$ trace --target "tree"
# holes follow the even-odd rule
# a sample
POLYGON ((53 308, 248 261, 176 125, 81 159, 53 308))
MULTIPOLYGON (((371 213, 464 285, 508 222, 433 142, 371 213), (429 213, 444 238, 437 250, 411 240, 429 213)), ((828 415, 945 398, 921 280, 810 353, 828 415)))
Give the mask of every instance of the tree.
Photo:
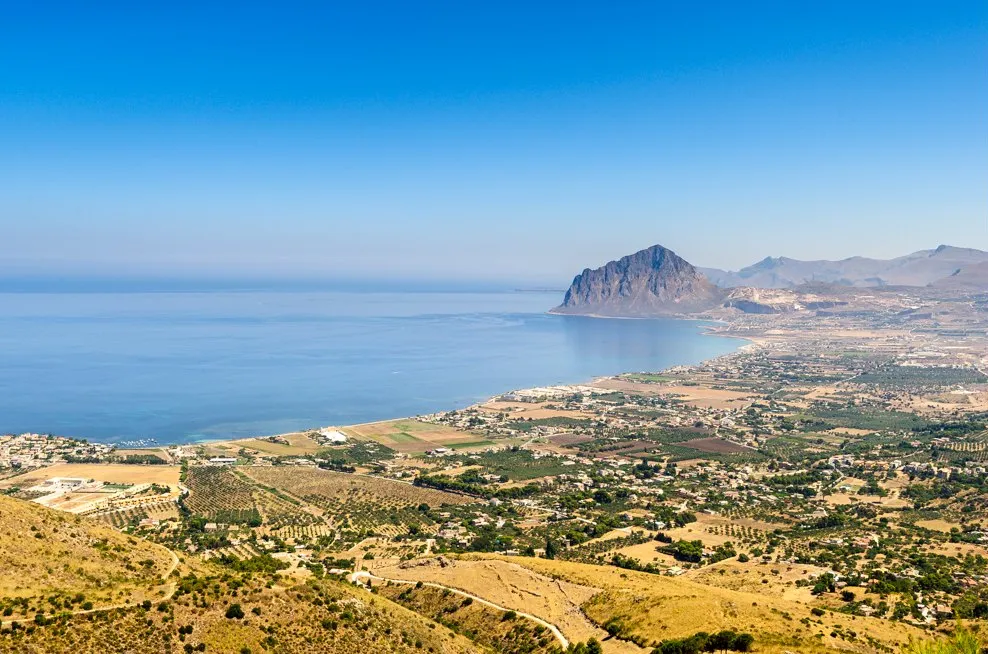
POLYGON ((591 637, 586 644, 586 650, 587 654, 602 654, 603 650, 601 645, 599 641, 595 638, 591 637))
POLYGON ((748 633, 736 634, 731 647, 732 650, 740 652, 748 652, 750 651, 754 641, 754 637, 748 633))
POLYGON ((545 547, 545 558, 550 559, 555 559, 558 553, 558 547, 552 539, 547 537, 545 547))
POLYGON ((731 650, 737 635, 734 631, 725 630, 711 635, 707 643, 707 651, 726 651, 731 650))
POLYGON ((819 576, 811 592, 816 595, 828 592, 834 592, 836 589, 836 580, 833 574, 829 572, 819 576))
POLYGON ((242 619, 245 615, 241 606, 239 603, 234 603, 229 606, 226 611, 225 617, 229 619, 242 619))

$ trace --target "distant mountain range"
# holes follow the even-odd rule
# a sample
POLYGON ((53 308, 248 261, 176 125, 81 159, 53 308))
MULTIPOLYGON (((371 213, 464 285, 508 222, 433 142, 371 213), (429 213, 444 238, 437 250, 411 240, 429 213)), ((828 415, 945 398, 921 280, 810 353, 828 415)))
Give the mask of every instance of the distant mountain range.
POLYGON ((553 313, 624 317, 637 317, 704 312, 719 307, 732 308, 751 313, 778 312, 778 307, 758 301, 758 289, 793 289, 811 285, 819 286, 873 288, 907 286, 959 291, 988 290, 988 252, 944 245, 888 260, 854 257, 838 261, 803 261, 784 257, 770 258, 735 272, 695 267, 662 245, 656 245, 593 269, 586 269, 575 277, 560 306, 552 309, 553 313))
POLYGON ((907 286, 939 285, 949 278, 960 276, 955 282, 968 286, 988 286, 988 267, 977 268, 980 264, 988 263, 988 253, 980 250, 942 245, 935 249, 923 250, 889 260, 854 257, 837 261, 805 261, 783 257, 770 257, 735 272, 711 268, 696 269, 721 288, 745 287, 764 288, 791 288, 808 283, 828 283, 856 287, 907 286))

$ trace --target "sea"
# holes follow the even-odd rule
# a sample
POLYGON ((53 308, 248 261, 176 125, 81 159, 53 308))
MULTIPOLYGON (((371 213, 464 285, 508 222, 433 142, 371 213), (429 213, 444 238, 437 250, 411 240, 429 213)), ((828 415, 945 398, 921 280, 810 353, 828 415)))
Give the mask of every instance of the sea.
POLYGON ((677 320, 628 320, 552 315, 546 311, 561 301, 561 292, 474 290, 367 290, 307 288, 136 289, 110 287, 93 289, 23 288, 13 292, 0 291, 0 433, 47 433, 112 443, 173 444, 273 434, 332 425, 347 425, 456 409, 517 388, 586 382, 595 377, 633 371, 656 371, 678 364, 691 364, 736 350, 744 341, 704 335, 705 323, 677 320))

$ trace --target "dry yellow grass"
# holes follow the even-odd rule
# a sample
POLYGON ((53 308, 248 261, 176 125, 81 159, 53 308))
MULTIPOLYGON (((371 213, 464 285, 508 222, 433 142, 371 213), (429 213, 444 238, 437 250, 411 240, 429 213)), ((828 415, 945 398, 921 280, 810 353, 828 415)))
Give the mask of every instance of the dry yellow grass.
POLYGON ((104 602, 122 603, 156 595, 153 591, 172 564, 172 554, 165 548, 100 526, 86 519, 55 511, 26 501, 0 496, 0 594, 0 598, 40 598, 59 593, 68 594, 82 593, 97 606, 104 602))
POLYGON ((512 557, 504 559, 544 575, 601 590, 583 606, 588 617, 600 625, 615 619, 631 634, 652 642, 687 636, 700 631, 714 631, 731 628, 752 633, 756 638, 756 649, 761 652, 805 651, 835 651, 874 652, 878 649, 867 640, 898 650, 911 637, 920 637, 923 632, 905 625, 876 619, 829 613, 819 618, 811 615, 809 605, 783 598, 704 585, 688 579, 653 575, 610 567, 541 559, 512 557), (853 641, 830 636, 835 631, 857 633, 853 641), (804 618, 811 620, 807 626, 799 622, 804 618))
POLYGON ((916 526, 928 529, 945 533, 949 533, 953 529, 960 529, 961 524, 947 521, 942 519, 932 519, 928 520, 922 520, 914 522, 916 526))
MULTIPOLYGON (((536 616, 558 627, 570 641, 584 641, 593 636, 602 641, 608 634, 588 619, 580 607, 601 591, 590 587, 544 576, 510 561, 472 557, 464 557, 454 560, 443 559, 444 565, 439 564, 440 559, 423 559, 406 563, 379 560, 367 563, 373 573, 386 578, 433 582, 465 591, 504 607, 536 616)), ((608 641, 605 645, 609 654, 622 654, 639 651, 637 647, 617 641, 608 641)))
POLYGON ((280 456, 304 456, 314 454, 323 447, 306 433, 290 433, 272 437, 255 438, 232 441, 228 444, 237 448, 241 447, 258 452, 263 455, 280 456))
MULTIPOLYGON (((431 652, 438 654, 479 654, 483 650, 462 636, 384 598, 347 585, 331 581, 300 583, 282 576, 270 587, 262 579, 237 579, 238 588, 233 589, 220 577, 212 576, 208 601, 198 602, 188 594, 178 593, 167 603, 167 611, 145 611, 133 606, 92 619, 88 616, 74 616, 63 625, 49 625, 27 630, 0 630, 0 652, 23 654, 151 654, 176 653, 203 644, 207 653, 238 654, 244 651, 289 654, 354 654, 368 652, 384 654, 431 652), (241 604, 244 618, 225 618, 226 607, 233 603, 241 604), (192 634, 179 636, 178 627, 190 628, 192 634)), ((205 568, 196 575, 215 575, 217 571, 205 568)))
POLYGON ((180 467, 171 465, 90 464, 78 464, 64 463, 38 469, 0 482, 0 487, 27 487, 55 477, 84 478, 113 483, 129 484, 152 483, 177 485, 179 481, 180 467))
POLYGON ((758 594, 768 595, 806 603, 817 603, 809 586, 797 587, 794 583, 799 580, 808 580, 826 570, 818 566, 799 564, 763 564, 754 562, 743 564, 732 558, 715 564, 691 570, 682 577, 706 585, 758 594))

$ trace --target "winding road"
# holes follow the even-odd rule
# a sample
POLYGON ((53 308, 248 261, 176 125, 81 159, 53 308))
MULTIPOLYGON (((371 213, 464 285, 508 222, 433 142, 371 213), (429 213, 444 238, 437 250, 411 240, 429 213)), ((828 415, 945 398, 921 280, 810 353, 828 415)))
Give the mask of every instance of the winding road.
POLYGON ((516 615, 530 620, 548 629, 554 636, 564 650, 569 646, 569 642, 558 627, 542 619, 530 614, 501 606, 478 596, 459 589, 432 582, 407 580, 381 577, 365 570, 361 570, 351 574, 348 578, 353 583, 361 583, 366 580, 376 580, 386 582, 414 585, 421 583, 422 585, 449 591, 478 602, 487 606, 503 612, 513 611, 516 615))

